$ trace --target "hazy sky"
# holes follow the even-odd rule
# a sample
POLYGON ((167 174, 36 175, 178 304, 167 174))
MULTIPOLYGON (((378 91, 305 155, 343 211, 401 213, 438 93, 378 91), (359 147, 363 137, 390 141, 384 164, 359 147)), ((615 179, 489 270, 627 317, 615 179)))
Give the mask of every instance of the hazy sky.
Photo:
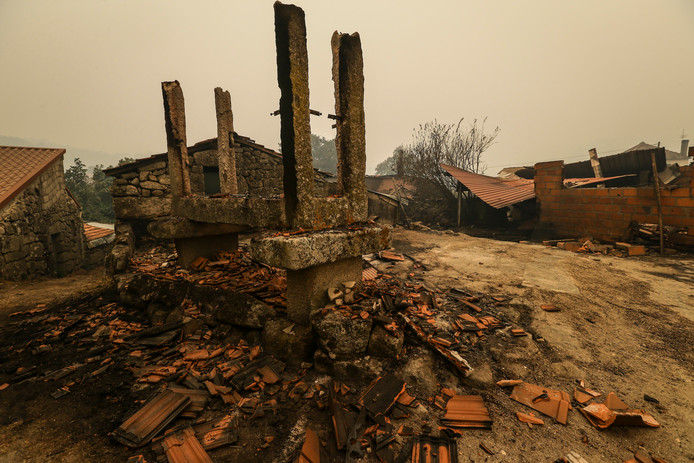
MULTIPOLYGON (((587 150, 595 146, 600 154, 610 154, 644 141, 679 151, 682 130, 694 140, 694 1, 690 0, 522 0, 452 1, 307 0, 294 2, 306 11, 309 57, 311 107, 324 113, 334 112, 330 38, 333 31, 360 32, 364 54, 368 170, 391 154, 396 146, 410 141, 413 128, 435 118, 442 122, 486 117, 489 130, 498 125, 502 132, 484 158, 491 174, 503 167, 545 160, 587 158, 587 150)), ((116 154, 100 161, 113 164, 122 153, 135 157, 166 151, 160 81, 179 79, 186 99, 188 143, 216 136, 213 88, 219 85, 231 92, 236 131, 276 150, 279 137, 279 118, 268 115, 278 107, 279 91, 277 84, 272 1, 72 0, 0 0, 0 135, 50 140, 58 145, 88 148, 116 154)), ((332 139, 331 121, 324 117, 312 117, 312 132, 332 139)))

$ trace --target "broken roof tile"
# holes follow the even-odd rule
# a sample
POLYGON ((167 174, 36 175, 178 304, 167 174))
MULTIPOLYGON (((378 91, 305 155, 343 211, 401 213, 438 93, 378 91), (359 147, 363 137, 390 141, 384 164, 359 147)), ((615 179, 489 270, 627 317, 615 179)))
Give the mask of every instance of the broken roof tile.
POLYGON ((571 408, 569 395, 565 392, 523 382, 515 386, 510 396, 510 398, 530 407, 544 414, 553 418, 563 424, 567 424, 568 412, 571 408))
POLYGON ((529 424, 544 425, 544 421, 540 418, 533 415, 532 413, 528 414, 521 412, 516 411, 516 415, 519 420, 519 421, 524 422, 529 424))
POLYGON ((305 440, 301 450, 301 453, 296 463, 320 463, 320 443, 317 435, 311 428, 307 427, 305 440))
POLYGON ((484 404, 483 398, 479 395, 455 395, 446 403, 446 413, 441 422, 446 426, 458 428, 460 427, 473 428, 481 428, 490 429, 492 424, 487 407, 484 404))
POLYGON ((190 402, 190 398, 169 389, 166 389, 149 401, 124 422, 112 433, 112 437, 119 442, 129 447, 138 447, 145 444, 183 411, 183 410, 190 402))
POLYGON ((184 430, 179 434, 173 434, 166 437, 163 442, 162 446, 170 463, 212 463, 211 459, 205 451, 196 437, 193 429, 189 427, 184 430))
POLYGON ((615 393, 611 392, 606 398, 604 404, 592 403, 580 409, 581 413, 596 427, 602 429, 612 426, 637 426, 658 427, 661 425, 649 414, 641 409, 629 409, 627 405, 617 397, 615 393))
POLYGON ((359 405, 365 408, 372 418, 378 415, 385 415, 388 411, 395 403, 398 397, 405 391, 406 383, 398 378, 392 373, 388 373, 384 376, 380 377, 369 386, 358 400, 359 405))

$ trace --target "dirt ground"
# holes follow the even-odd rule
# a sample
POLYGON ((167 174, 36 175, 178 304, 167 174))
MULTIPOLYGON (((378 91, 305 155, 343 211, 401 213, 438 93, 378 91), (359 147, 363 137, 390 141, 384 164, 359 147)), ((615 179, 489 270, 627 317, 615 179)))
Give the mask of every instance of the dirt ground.
MULTIPOLYGON (((600 431, 594 428, 575 410, 571 412, 567 427, 553 422, 541 428, 526 429, 508 415, 496 420, 491 435, 475 434, 512 457, 510 461, 550 461, 556 456, 576 451, 590 462, 627 460, 637 444, 672 462, 694 461, 694 258, 690 255, 663 257, 656 255, 625 258, 574 253, 541 245, 504 242, 446 233, 429 233, 402 230, 395 234, 394 248, 423 262, 429 270, 422 278, 434 287, 462 287, 485 293, 513 296, 510 303, 501 311, 506 320, 516 323, 532 334, 532 338, 511 339, 515 345, 488 348, 494 379, 520 379, 571 392, 577 380, 584 379, 587 386, 606 393, 614 390, 630 407, 646 409, 660 422, 661 428, 617 428, 600 431), (561 312, 545 312, 539 308, 543 303, 560 306, 561 312), (658 399, 658 405, 645 401, 644 394, 658 399)), ((498 406, 506 410, 523 410, 501 391, 491 389, 498 406)), ((491 456, 488 461, 505 461, 491 456)))
MULTIPOLYGON (((415 267, 409 258, 401 263, 375 262, 380 270, 408 279, 414 275, 429 287, 441 289, 459 288, 482 294, 508 297, 506 302, 493 306, 495 316, 530 333, 527 337, 492 335, 466 357, 476 371, 470 379, 462 380, 425 348, 412 346, 398 365, 419 398, 427 386, 452 388, 463 394, 482 394, 493 421, 492 430, 465 430, 458 440, 459 462, 551 462, 573 450, 589 462, 620 462, 631 458, 638 445, 672 463, 694 461, 694 257, 686 255, 623 258, 578 254, 534 244, 495 241, 461 234, 395 230, 394 249, 425 265, 426 271, 415 267), (577 380, 604 394, 613 391, 632 408, 643 408, 661 424, 660 428, 626 428, 594 429, 576 409, 570 412, 567 426, 546 418, 544 426, 529 427, 516 419, 515 412, 529 410, 508 398, 509 392, 493 384, 499 379, 519 379, 572 393, 577 380), (555 304, 560 312, 541 311, 540 304, 555 304), (480 449, 481 442, 495 454, 489 455, 480 449), (656 399, 658 403, 644 400, 644 394, 656 399)), ((109 439, 107 434, 118 426, 136 401, 147 397, 147 391, 134 388, 131 371, 113 366, 100 376, 85 375, 69 394, 56 400, 50 396, 57 385, 40 381, 12 385, 0 393, 0 463, 28 461, 80 462, 85 461, 122 462, 135 453, 109 439)), ((98 272, 59 279, 0 285, 0 385, 20 366, 80 363, 88 355, 79 345, 34 356, 29 350, 14 352, 31 338, 30 327, 15 323, 7 314, 45 303, 54 311, 79 301, 84 312, 103 305, 115 296, 104 290, 106 279, 98 272)), ((322 439, 330 435, 330 415, 304 403, 288 414, 252 422, 240 430, 239 445, 216 450, 211 454, 213 461, 286 461, 304 435, 296 430, 312 422, 322 439), (265 436, 275 436, 274 448, 256 451, 265 436)), ((145 320, 145 315, 128 311, 128 320, 145 320)), ((343 455, 329 452, 329 461, 343 461, 343 455)), ((306 379, 313 380, 320 376, 310 371, 306 379)), ((371 455, 363 461, 377 461, 371 455)), ((352 387, 360 387, 356 377, 352 387)))
POLYGON ((111 282, 105 273, 104 268, 100 267, 90 270, 80 270, 63 278, 58 279, 45 277, 30 281, 16 282, 0 280, 0 321, 4 321, 10 313, 35 308, 38 304, 47 303, 57 307, 71 303, 85 296, 97 293, 110 286, 111 282))

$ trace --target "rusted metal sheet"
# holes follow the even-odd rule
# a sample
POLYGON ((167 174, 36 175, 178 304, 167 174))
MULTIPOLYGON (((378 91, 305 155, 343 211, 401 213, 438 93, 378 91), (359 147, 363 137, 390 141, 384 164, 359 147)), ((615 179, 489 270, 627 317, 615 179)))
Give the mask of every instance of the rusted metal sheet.
POLYGON ((481 428, 490 429, 492 424, 487 407, 484 405, 483 398, 479 395, 455 395, 446 403, 446 413, 442 420, 442 424, 450 427, 481 428))
MULTIPOLYGON (((487 204, 498 209, 525 201, 535 197, 534 181, 530 179, 515 179, 492 177, 474 173, 452 166, 441 164, 442 168, 487 204)), ((584 186, 624 177, 627 175, 617 175, 619 176, 596 178, 592 177, 582 178, 568 178, 564 180, 565 187, 570 188, 584 186)))
POLYGON ((112 433, 112 437, 119 442, 129 447, 138 447, 145 444, 160 431, 186 408, 190 402, 190 398, 169 389, 166 389, 148 402, 122 424, 117 430, 112 433))
POLYGON ((441 164, 441 167, 478 197, 491 206, 497 209, 515 204, 535 197, 534 186, 533 180, 521 179, 513 179, 497 178, 474 173, 452 166, 441 164))

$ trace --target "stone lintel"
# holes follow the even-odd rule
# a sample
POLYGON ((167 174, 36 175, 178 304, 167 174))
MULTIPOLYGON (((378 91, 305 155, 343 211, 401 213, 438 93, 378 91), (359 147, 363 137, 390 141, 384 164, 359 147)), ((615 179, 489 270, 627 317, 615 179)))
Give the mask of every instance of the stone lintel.
POLYGON ((343 197, 314 198, 311 213, 300 221, 290 223, 285 212, 285 200, 281 198, 237 197, 219 197, 213 198, 192 196, 181 199, 174 204, 174 215, 183 217, 193 221, 211 223, 225 223, 245 226, 277 229, 288 228, 302 228, 309 229, 341 226, 366 220, 365 214, 360 216, 353 211, 347 198, 343 197))
POLYGON ((168 166, 171 182, 171 192, 174 199, 191 194, 188 153, 187 149, 186 130, 185 109, 183 93, 178 81, 162 82, 162 89, 164 105, 165 124, 167 139, 168 166))
POLYGON ((238 248, 238 233, 229 233, 227 234, 185 238, 179 238, 175 239, 175 243, 178 256, 178 261, 181 266, 185 268, 198 257, 203 257, 210 258, 223 251, 230 251, 235 252, 238 248))
POLYGON ((116 197, 112 199, 116 218, 120 220, 133 219, 151 219, 156 217, 169 215, 171 212, 171 198, 165 197, 116 197))
POLYGON ((356 215, 365 215, 367 210, 367 193, 365 181, 365 165, 366 161, 363 58, 359 34, 342 34, 334 32, 331 42, 333 61, 332 71, 335 91, 335 113, 338 117, 336 124, 336 143, 338 162, 338 184, 339 192, 347 196, 356 215))
POLYGON ((284 208, 284 200, 280 198, 234 197, 219 197, 215 198, 193 196, 184 198, 174 204, 174 214, 193 221, 214 224, 226 224, 241 225, 253 228, 257 227, 268 228, 282 228, 286 222, 284 208))
POLYGON ((272 266, 292 270, 300 270, 376 252, 391 247, 391 229, 386 227, 372 226, 367 225, 360 229, 351 230, 347 229, 338 229, 322 231, 315 231, 287 236, 276 236, 254 237, 251 242, 251 254, 254 259, 272 266))
POLYGON ((303 10, 293 5, 284 5, 277 1, 274 5, 278 79, 278 84, 281 91, 279 106, 281 121, 281 137, 284 173, 283 181, 284 195, 286 199, 286 212, 291 227, 299 227, 311 217, 312 205, 314 194, 309 103, 308 60, 305 18, 303 10))
POLYGON ((233 224, 215 223, 204 223, 192 221, 181 217, 168 217, 153 221, 148 225, 147 230, 151 235, 157 238, 162 239, 190 238, 206 236, 210 236, 242 232, 248 230, 248 227, 233 224))
POLYGON ((233 134, 233 115, 231 105, 231 98, 229 92, 218 87, 214 89, 215 97, 215 102, 217 121, 217 151, 221 193, 232 194, 237 194, 238 190, 236 170, 236 163, 233 134))

